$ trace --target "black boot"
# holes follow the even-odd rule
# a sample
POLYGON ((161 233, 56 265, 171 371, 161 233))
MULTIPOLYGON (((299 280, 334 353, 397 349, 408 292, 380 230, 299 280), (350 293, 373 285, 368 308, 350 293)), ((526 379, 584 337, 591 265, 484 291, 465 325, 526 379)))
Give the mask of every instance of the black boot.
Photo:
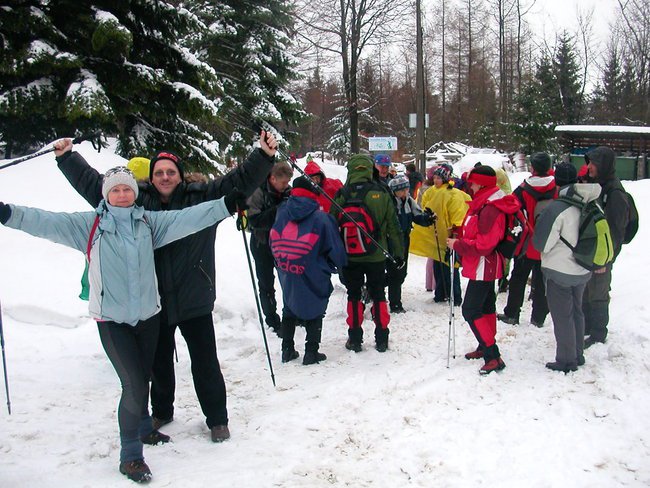
POLYGON ((327 359, 326 355, 318 351, 321 338, 322 324, 322 316, 316 319, 305 321, 306 336, 305 353, 303 360, 303 365, 307 365, 314 364, 327 359))
POLYGON ((290 317, 283 317, 282 322, 282 331, 281 335, 282 339, 282 362, 285 363, 298 358, 300 354, 295 350, 294 337, 297 319, 290 317))
POLYGON ((388 349, 388 344, 389 328, 375 328, 375 335, 376 345, 375 347, 378 352, 384 352, 388 349))
POLYGON ((348 328, 348 339, 345 345, 346 348, 355 352, 359 352, 363 349, 361 345, 363 341, 363 329, 360 327, 348 328))

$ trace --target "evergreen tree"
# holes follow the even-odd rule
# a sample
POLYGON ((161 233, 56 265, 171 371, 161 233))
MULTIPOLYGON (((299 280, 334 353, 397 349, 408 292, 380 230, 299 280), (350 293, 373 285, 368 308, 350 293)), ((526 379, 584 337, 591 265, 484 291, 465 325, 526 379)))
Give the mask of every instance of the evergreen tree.
POLYGON ((306 116, 299 101, 288 90, 288 85, 299 77, 295 68, 298 63, 289 52, 293 22, 290 2, 283 0, 249 0, 203 1, 194 0, 189 3, 189 7, 209 29, 199 36, 194 35, 187 38, 189 45, 200 54, 201 59, 210 64, 222 79, 224 95, 220 109, 223 118, 220 125, 215 127, 219 141, 225 146, 225 152, 231 156, 242 156, 249 151, 248 142, 254 120, 263 120, 272 124, 296 124, 306 116))
POLYGON ((340 91, 334 101, 335 111, 335 115, 330 121, 330 129, 331 135, 327 143, 327 150, 339 163, 350 155, 351 151, 350 124, 346 101, 344 93, 340 91))
POLYGON ((59 137, 95 129, 119 137, 119 154, 127 157, 165 148, 178 152, 191 166, 210 170, 219 155, 217 143, 208 131, 218 117, 220 86, 214 71, 178 43, 184 33, 201 29, 197 19, 186 10, 163 1, 133 0, 129 2, 61 0, 54 2, 31 0, 0 9, 3 63, 0 81, 0 130, 7 152, 24 150, 59 137))
POLYGON ((557 84, 557 92, 559 93, 562 118, 560 119, 563 123, 570 124, 580 123, 582 115, 583 103, 581 92, 581 79, 580 68, 577 59, 573 37, 565 30, 558 38, 559 45, 553 63, 554 73, 557 84))
POLYGON ((551 112, 546 100, 543 98, 540 83, 536 80, 532 80, 523 86, 521 91, 515 99, 515 108, 510 126, 510 130, 514 142, 528 154, 539 151, 553 151, 555 146, 554 129, 555 125, 552 120, 551 112))

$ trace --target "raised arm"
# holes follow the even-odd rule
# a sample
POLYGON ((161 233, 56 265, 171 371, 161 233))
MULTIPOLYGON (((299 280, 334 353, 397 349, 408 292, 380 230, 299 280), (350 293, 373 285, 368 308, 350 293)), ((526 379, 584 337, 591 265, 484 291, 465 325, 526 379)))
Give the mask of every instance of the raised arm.
POLYGON ((62 139, 54 143, 56 159, 59 168, 69 182, 73 187, 93 208, 97 207, 102 199, 102 175, 88 164, 86 160, 79 154, 72 151, 72 141, 69 139, 62 139))

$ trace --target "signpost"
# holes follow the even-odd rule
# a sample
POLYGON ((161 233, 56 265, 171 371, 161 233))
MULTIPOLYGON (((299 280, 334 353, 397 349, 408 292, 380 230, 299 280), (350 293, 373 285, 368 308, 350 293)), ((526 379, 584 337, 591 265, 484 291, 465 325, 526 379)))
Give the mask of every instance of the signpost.
POLYGON ((397 137, 368 137, 369 145, 369 151, 395 151, 398 149, 397 142, 397 137))

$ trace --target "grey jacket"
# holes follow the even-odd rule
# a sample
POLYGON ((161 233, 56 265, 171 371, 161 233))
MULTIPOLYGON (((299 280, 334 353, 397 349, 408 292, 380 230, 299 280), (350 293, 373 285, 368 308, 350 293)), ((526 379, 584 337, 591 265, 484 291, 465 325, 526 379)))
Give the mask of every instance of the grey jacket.
POLYGON ((67 213, 57 213, 31 208, 11 205, 11 216, 5 225, 86 253, 91 229, 98 214, 100 218, 90 252, 89 275, 90 289, 89 312, 98 321, 110 321, 135 325, 141 320, 146 320, 161 310, 154 264, 154 250, 214 224, 230 215, 222 198, 176 211, 145 211, 140 205, 126 208, 114 207, 102 201, 95 212, 67 213))
MULTIPOLYGON (((572 250, 559 238, 562 237, 574 247, 578 240, 580 216, 580 209, 562 201, 552 200, 537 219, 532 241, 533 246, 541 253, 541 267, 544 275, 559 284, 565 286, 575 286, 587 282, 591 276, 591 272, 578 264, 574 259, 572 250)), ((568 185, 561 188, 558 197, 566 197, 578 200, 585 203, 598 199, 601 191, 600 185, 596 184, 585 183, 568 185)))

